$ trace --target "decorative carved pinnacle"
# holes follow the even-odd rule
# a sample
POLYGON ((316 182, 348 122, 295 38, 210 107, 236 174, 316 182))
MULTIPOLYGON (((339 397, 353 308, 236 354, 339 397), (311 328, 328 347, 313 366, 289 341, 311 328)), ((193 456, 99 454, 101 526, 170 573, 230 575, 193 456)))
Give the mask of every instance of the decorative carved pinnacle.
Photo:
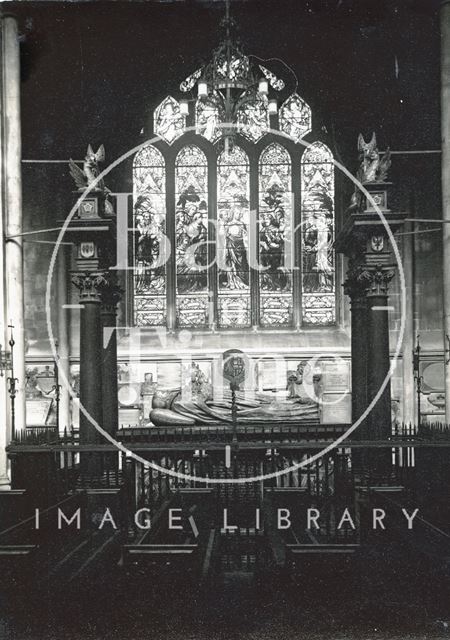
POLYGON ((101 302, 101 290, 105 283, 107 282, 104 274, 97 272, 82 272, 73 274, 72 278, 72 282, 78 289, 80 293, 80 302, 101 302))

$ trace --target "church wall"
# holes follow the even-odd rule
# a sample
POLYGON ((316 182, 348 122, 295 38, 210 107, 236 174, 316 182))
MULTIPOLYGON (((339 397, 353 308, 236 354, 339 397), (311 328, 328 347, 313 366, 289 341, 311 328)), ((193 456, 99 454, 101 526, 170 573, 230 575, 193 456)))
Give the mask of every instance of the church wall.
MULTIPOLYGON (((109 21, 106 31, 101 7, 86 4, 82 13, 73 5, 46 12, 34 3, 17 7, 23 35, 23 158, 51 160, 83 157, 87 143, 106 145, 107 160, 112 160, 143 140, 138 137, 151 112, 164 96, 177 90, 177 85, 209 50, 218 22, 218 12, 210 10, 205 23, 205 6, 185 10, 172 6, 135 6, 129 13, 124 5, 119 7, 116 21, 109 21), (201 12, 203 25, 210 19, 211 31, 186 40, 185 35, 196 22, 196 12, 201 12), (179 48, 167 44, 177 36, 177 24, 184 25, 179 48), (132 36, 124 36, 124 23, 132 36), (180 46, 187 50, 180 60, 180 46)), ((397 29, 396 18, 385 5, 362 25, 360 16, 341 15, 340 21, 321 15, 320 20, 306 13, 298 2, 270 3, 270 11, 258 13, 258 3, 247 2, 243 12, 238 1, 235 14, 250 53, 281 58, 291 65, 300 80, 299 91, 312 107, 316 127, 321 128, 338 160, 351 170, 356 171, 356 137, 361 130, 366 136, 375 128, 381 149, 389 144, 394 149, 439 149, 439 37, 437 16, 418 2, 417 15, 409 10, 408 22, 400 16, 402 30, 397 29), (287 31, 281 44, 272 27, 279 11, 292 13, 292 32, 287 31), (297 42, 303 42, 300 56, 297 42), (257 18, 258 30, 252 28, 257 18)), ((310 329, 298 332, 195 334, 188 347, 195 359, 212 361, 226 348, 245 345, 255 359, 271 353, 288 354, 293 360, 331 351, 349 359, 348 303, 344 301, 339 310, 342 328, 310 329)), ((414 251, 415 292, 413 309, 426 359, 439 359, 442 354, 441 252, 440 231, 416 236, 414 251)), ((66 164, 23 164, 24 229, 58 226, 57 220, 66 216, 73 203, 73 187, 66 164)), ((439 154, 405 156, 393 155, 393 206, 425 218, 440 218, 439 154)), ((25 243, 25 277, 27 358, 30 362, 47 361, 50 355, 43 304, 51 245, 25 243)), ((164 347, 153 333, 143 332, 142 348, 146 364, 178 359, 179 335, 168 335, 164 347)), ((395 344, 399 328, 399 282, 397 276, 392 283, 391 345, 395 344)), ((76 366, 78 355, 79 312, 69 311, 71 362, 76 366)), ((130 166, 119 168, 108 185, 113 189, 131 190, 130 166)), ((338 216, 343 216, 353 187, 345 182, 337 196, 338 216)), ((393 398, 402 396, 401 368, 397 370, 393 384, 393 398)), ((128 358, 128 339, 120 338, 119 358, 123 364, 128 358)), ((69 287, 68 303, 77 301, 76 291, 69 287)), ((53 234, 32 239, 50 239, 53 234)))

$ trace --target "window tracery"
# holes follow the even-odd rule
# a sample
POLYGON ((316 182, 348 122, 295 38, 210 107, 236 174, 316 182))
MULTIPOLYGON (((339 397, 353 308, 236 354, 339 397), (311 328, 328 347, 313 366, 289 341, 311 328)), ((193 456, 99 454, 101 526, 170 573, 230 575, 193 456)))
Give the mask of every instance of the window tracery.
POLYGON ((335 321, 335 283, 333 242, 334 236, 334 167, 332 154, 328 147, 319 141, 309 146, 302 156, 301 166, 302 220, 302 241, 301 245, 302 261, 302 307, 303 321, 312 324, 329 324, 335 321))
MULTIPOLYGON (((223 136, 220 126, 224 116, 220 111, 220 100, 199 96, 196 102, 196 133, 206 140, 199 146, 190 142, 183 146, 171 162, 172 177, 166 175, 168 167, 164 152, 149 144, 136 154, 133 165, 134 239, 134 321, 139 326, 165 325, 167 321, 169 304, 177 326, 195 328, 260 326, 266 328, 293 327, 294 321, 318 326, 335 323, 335 266, 332 245, 334 237, 334 165, 331 150, 321 142, 312 143, 301 155, 301 149, 290 153, 283 143, 269 141, 260 154, 246 154, 243 138, 256 144, 269 130, 268 100, 266 95, 256 92, 251 100, 244 101, 237 114, 238 134, 224 152, 214 146, 223 136), (174 186, 174 192, 166 193, 166 179, 174 186), (294 300, 301 300, 301 309, 294 313, 294 300), (261 266, 257 273, 253 271, 254 259, 261 266), (299 277, 294 274, 294 263, 300 266, 299 277), (168 225, 166 205, 169 209, 172 222, 168 225), (295 212, 294 202, 301 202, 299 212, 295 212), (172 251, 171 261, 164 259, 172 251)), ((279 113, 279 129, 296 144, 311 131, 311 110, 295 92, 284 102, 279 113)), ((169 144, 184 135, 186 120, 177 101, 169 95, 154 111, 154 131, 169 144)), ((236 67, 228 71, 238 78, 249 69, 236 61, 236 67)), ((185 91, 201 77, 200 68, 185 81, 185 91)), ((261 66, 266 78, 280 89, 278 78, 261 66)))

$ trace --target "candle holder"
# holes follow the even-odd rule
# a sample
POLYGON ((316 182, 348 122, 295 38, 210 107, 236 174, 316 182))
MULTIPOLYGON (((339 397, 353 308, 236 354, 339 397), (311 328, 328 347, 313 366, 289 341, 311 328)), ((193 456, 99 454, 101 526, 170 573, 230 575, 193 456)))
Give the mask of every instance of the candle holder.
POLYGON ((7 326, 11 329, 9 343, 10 349, 9 366, 10 376, 7 377, 8 393, 10 398, 11 412, 11 430, 13 437, 15 433, 15 400, 17 393, 17 383, 20 381, 14 375, 14 363, 13 352, 15 343, 13 333, 14 326, 11 324, 7 326))
POLYGON ((414 377, 416 388, 417 401, 418 419, 418 425, 420 428, 421 420, 421 397, 423 377, 420 373, 420 355, 421 349, 419 340, 420 336, 418 334, 417 337, 416 347, 413 351, 413 365, 414 377))
POLYGON ((237 414, 236 391, 238 391, 240 383, 244 381, 246 376, 246 370, 243 352, 237 349, 230 349, 223 354, 223 377, 230 383, 231 399, 232 438, 233 447, 236 452, 238 448, 237 427, 237 414))

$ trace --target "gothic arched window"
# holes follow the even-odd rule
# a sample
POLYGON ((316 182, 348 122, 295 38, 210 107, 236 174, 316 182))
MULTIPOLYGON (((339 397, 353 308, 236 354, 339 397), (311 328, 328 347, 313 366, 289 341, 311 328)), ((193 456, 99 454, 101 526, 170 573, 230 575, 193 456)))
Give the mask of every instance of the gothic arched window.
POLYGON ((251 323, 250 273, 249 260, 250 190, 250 173, 248 156, 236 145, 231 152, 222 152, 219 156, 217 164, 217 256, 218 278, 218 304, 219 326, 224 327, 231 326, 248 327, 251 323))
POLYGON ((166 196, 166 177, 164 156, 154 146, 148 145, 140 150, 135 156, 133 166, 134 226, 137 232, 134 237, 134 314, 135 322, 138 326, 153 325, 163 325, 166 321, 166 266, 165 262, 166 196))
POLYGON ((179 326, 190 326, 207 327, 209 322, 208 255, 208 167, 205 155, 196 145, 190 145, 185 147, 178 153, 175 164, 175 212, 176 306, 179 326))
POLYGON ((288 256, 285 250, 285 240, 291 239, 292 219, 292 182, 291 159, 286 149, 278 143, 271 143, 261 154, 259 164, 259 253, 260 321, 262 326, 281 326, 291 324, 293 304, 292 289, 292 271, 286 263, 288 256))
MULTIPOLYGON (((209 94, 197 97, 195 109, 195 133, 185 131, 186 109, 172 97, 166 98, 154 112, 154 131, 162 140, 155 146, 148 144, 136 154, 133 166, 133 182, 135 229, 134 242, 134 319, 136 325, 199 328, 297 328, 308 325, 326 325, 335 323, 335 264, 332 246, 334 237, 334 166, 332 152, 323 142, 315 142, 305 148, 300 140, 311 131, 311 113, 307 104, 294 93, 281 106, 276 123, 270 118, 270 127, 278 126, 284 137, 279 140, 268 134, 269 120, 266 95, 259 95, 254 104, 246 101, 237 117, 237 131, 232 140, 223 140, 227 133, 219 125, 224 121, 219 101, 209 94)), ((277 80, 267 76, 271 84, 277 80)))
POLYGON ((320 142, 315 142, 306 149, 301 159, 302 231, 301 253, 302 257, 302 317, 304 322, 311 324, 328 324, 335 321, 335 282, 333 242, 334 238, 334 167, 332 154, 328 147, 320 142))

